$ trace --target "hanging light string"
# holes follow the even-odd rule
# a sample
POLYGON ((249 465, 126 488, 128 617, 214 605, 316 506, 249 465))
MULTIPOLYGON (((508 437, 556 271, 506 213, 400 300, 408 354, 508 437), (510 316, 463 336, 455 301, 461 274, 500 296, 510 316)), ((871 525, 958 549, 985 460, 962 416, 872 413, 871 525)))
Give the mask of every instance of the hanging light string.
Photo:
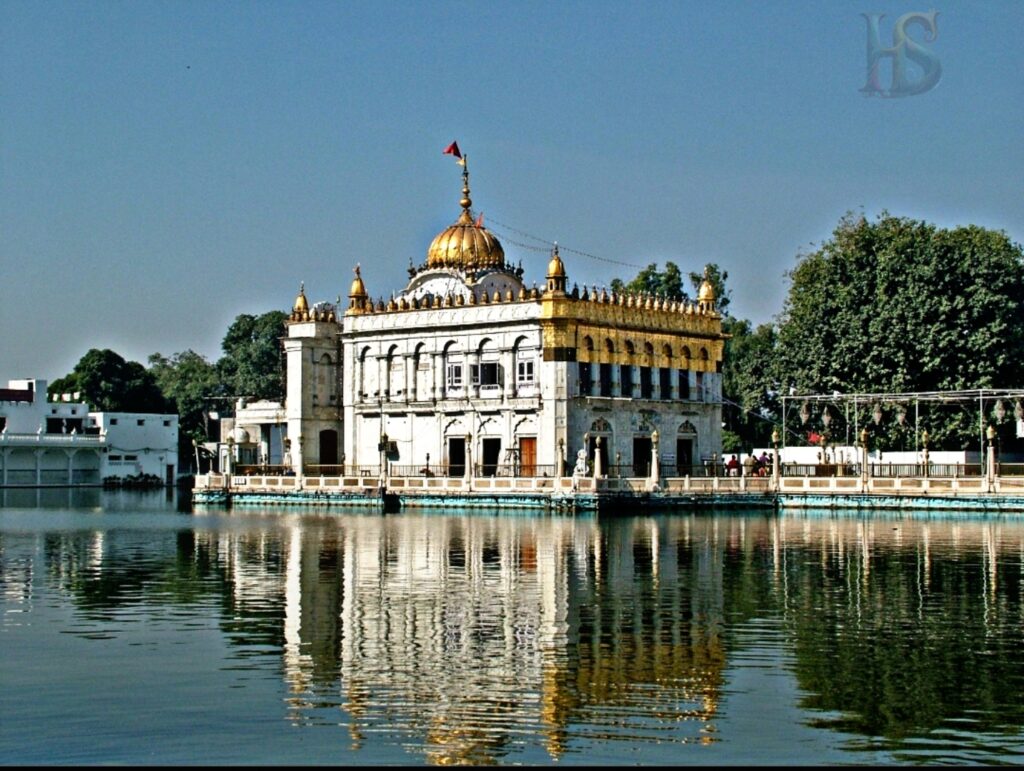
MULTIPOLYGON (((521 243, 513 239, 506 233, 499 233, 503 239, 517 246, 533 251, 547 253, 554 247, 554 241, 539 237, 504 223, 488 215, 487 222, 495 224, 500 228, 541 243, 543 247, 521 243)), ((596 255, 584 251, 570 248, 559 242, 559 250, 599 261, 633 268, 642 269, 647 266, 596 255)))

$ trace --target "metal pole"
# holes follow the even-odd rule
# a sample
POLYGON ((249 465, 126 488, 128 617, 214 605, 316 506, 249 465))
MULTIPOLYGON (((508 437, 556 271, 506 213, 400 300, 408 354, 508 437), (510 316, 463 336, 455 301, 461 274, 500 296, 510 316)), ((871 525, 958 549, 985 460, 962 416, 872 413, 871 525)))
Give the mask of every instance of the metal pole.
POLYGON ((784 395, 782 398, 782 445, 784 449, 786 445, 786 398, 784 395))
POLYGON ((915 416, 914 420, 915 438, 915 456, 919 451, 918 437, 919 433, 919 403, 918 399, 915 399, 915 416))
POLYGON ((983 390, 979 389, 979 460, 984 463, 984 421, 983 398, 983 390))

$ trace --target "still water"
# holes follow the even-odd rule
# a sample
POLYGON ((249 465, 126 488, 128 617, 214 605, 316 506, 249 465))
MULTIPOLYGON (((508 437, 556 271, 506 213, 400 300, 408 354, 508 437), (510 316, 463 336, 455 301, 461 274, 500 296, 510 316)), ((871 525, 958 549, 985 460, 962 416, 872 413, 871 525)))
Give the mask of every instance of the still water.
POLYGON ((262 508, 190 511, 166 495, 55 490, 0 492, 0 763, 396 764, 503 763, 621 764, 1014 763, 1024 762, 1024 524, 1011 517, 964 519, 855 514, 684 513, 608 518, 466 513, 387 515, 262 508))

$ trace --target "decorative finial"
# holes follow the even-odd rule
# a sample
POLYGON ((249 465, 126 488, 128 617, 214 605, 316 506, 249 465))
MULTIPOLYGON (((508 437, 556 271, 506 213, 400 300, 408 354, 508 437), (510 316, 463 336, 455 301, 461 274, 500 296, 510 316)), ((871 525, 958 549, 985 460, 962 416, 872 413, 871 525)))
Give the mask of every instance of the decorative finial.
POLYGON ((463 180, 462 198, 460 202, 461 207, 468 213, 472 203, 470 196, 468 162, 468 155, 464 155, 458 162, 463 168, 462 174, 463 180))

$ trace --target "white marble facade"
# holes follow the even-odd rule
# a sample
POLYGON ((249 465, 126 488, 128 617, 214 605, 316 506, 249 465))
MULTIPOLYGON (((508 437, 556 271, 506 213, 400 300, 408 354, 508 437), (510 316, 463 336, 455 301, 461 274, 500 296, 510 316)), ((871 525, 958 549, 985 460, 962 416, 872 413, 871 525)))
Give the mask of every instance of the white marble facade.
POLYGON ((578 450, 585 447, 591 460, 600 446, 604 473, 639 474, 649 467, 653 433, 660 437, 659 454, 667 474, 721 451, 721 325, 708 284, 697 303, 568 291, 565 267, 555 249, 542 288, 525 286, 522 269, 506 266, 500 243, 469 214, 468 179, 464 178, 462 217, 433 241, 423 266, 410 269, 410 283, 387 300, 371 300, 357 268, 346 310, 327 303, 309 304, 302 288, 293 308, 286 336, 288 459, 297 472, 334 475, 343 463, 349 473, 377 474, 383 461, 392 474, 418 474, 425 468, 436 474, 535 475, 571 474, 578 450))

